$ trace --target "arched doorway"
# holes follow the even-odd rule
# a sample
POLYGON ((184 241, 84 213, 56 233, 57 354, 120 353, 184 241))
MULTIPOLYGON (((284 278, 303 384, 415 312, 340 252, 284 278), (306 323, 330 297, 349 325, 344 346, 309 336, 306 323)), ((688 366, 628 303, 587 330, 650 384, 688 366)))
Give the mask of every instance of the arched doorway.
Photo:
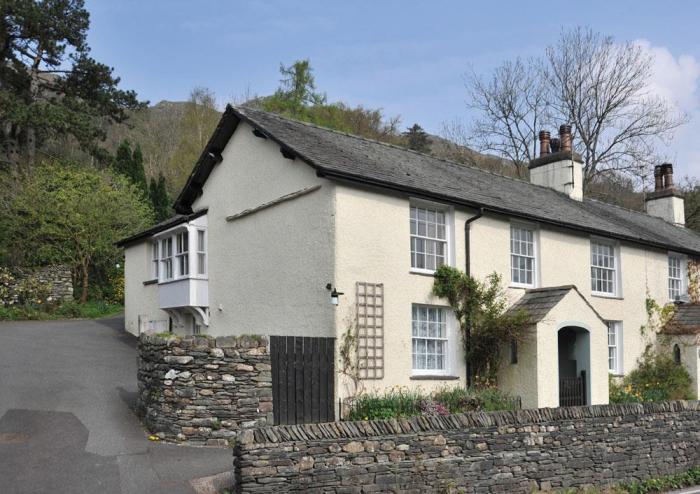
POLYGON ((559 406, 581 406, 590 403, 590 337, 588 329, 578 326, 567 325, 558 330, 558 358, 559 380, 559 406))

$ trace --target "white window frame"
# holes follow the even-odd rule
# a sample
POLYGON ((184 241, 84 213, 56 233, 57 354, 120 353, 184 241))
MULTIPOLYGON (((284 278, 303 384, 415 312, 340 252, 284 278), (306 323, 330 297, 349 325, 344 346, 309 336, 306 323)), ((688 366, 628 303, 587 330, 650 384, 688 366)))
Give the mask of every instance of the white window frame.
POLYGON ((445 237, 444 241, 445 247, 445 259, 444 264, 450 266, 454 265, 452 244, 453 240, 452 228, 454 213, 452 207, 442 204, 419 199, 411 199, 409 202, 409 256, 410 257, 409 264, 411 273, 434 275, 436 270, 414 267, 414 263, 412 243, 414 237, 435 241, 443 241, 439 239, 410 233, 411 211, 412 208, 416 208, 437 211, 444 214, 445 224, 445 237))
POLYGON ((510 225, 509 242, 510 264, 510 284, 509 286, 517 288, 535 288, 539 286, 539 230, 535 224, 513 221, 510 225), (532 282, 531 284, 526 283, 516 282, 513 279, 513 260, 515 256, 522 257, 528 257, 521 254, 514 254, 513 249, 513 229, 532 231, 533 257, 532 282))
POLYGON ((199 228, 195 229, 196 245, 195 244, 196 252, 196 275, 204 277, 207 276, 208 269, 207 262, 207 232, 205 229, 199 228), (200 246, 200 234, 202 242, 200 246))
POLYGON ((151 280, 158 280, 160 271, 160 242, 157 240, 155 240, 150 243, 151 257, 150 262, 151 280))
POLYGON ((190 274, 189 257, 189 230, 177 231, 173 236, 175 251, 174 257, 177 268, 176 278, 188 278, 190 274), (183 269, 183 264, 186 269, 183 269))
POLYGON ((620 246, 617 242, 607 239, 593 237, 590 239, 589 252, 590 280, 591 292, 593 296, 612 298, 622 298, 621 281, 621 277, 620 246), (613 292, 603 292, 595 290, 593 284, 593 268, 611 270, 605 266, 593 266, 593 248, 594 244, 611 247, 613 251, 614 268, 612 269, 613 273, 613 292))
POLYGON ((610 374, 617 375, 623 375, 623 358, 624 350, 623 325, 622 321, 607 321, 608 329, 607 335, 608 341, 608 369, 610 374), (611 345, 611 329, 614 336, 614 345, 611 345), (611 349, 614 349, 614 354, 611 358, 611 349), (612 357, 614 360, 614 366, 610 363, 612 357))
POLYGON ((668 297, 671 302, 677 301, 687 294, 687 256, 677 253, 669 252, 667 258, 667 277, 668 297), (671 278, 671 259, 679 261, 680 278, 671 278), (678 298, 674 297, 671 292, 671 283, 672 279, 680 282, 678 298))
POLYGON ((170 281, 174 279, 173 245, 173 236, 170 236, 159 239, 160 246, 161 274, 160 281, 170 281))
POLYGON ((451 309, 448 307, 425 304, 411 304, 411 325, 410 352, 412 375, 417 376, 447 376, 451 374, 451 365, 453 358, 452 354, 453 348, 451 335, 453 330, 452 328, 453 324, 451 314, 451 309), (441 338, 434 338, 418 336, 413 336, 414 312, 414 308, 423 308, 437 310, 441 311, 444 315, 445 327, 445 335, 441 338), (418 369, 414 367, 413 360, 414 357, 413 346, 414 339, 442 341, 444 345, 443 356, 444 364, 442 369, 418 369))

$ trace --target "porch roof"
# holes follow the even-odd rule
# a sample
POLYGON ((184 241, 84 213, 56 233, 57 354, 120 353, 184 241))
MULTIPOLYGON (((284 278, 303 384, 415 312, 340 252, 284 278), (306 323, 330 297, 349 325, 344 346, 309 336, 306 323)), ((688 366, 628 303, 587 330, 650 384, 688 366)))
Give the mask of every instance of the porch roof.
POLYGON ((693 334, 700 335, 700 304, 692 303, 687 304, 679 304, 676 309, 674 314, 661 332, 665 334, 673 334, 680 335, 684 334, 693 335, 693 334))
POLYGON ((509 314, 525 310, 530 316, 530 322, 534 324, 538 323, 543 320, 550 311, 558 304, 573 290, 586 304, 601 321, 606 322, 602 317, 589 302, 579 291, 575 285, 562 285, 564 286, 546 287, 526 290, 524 295, 514 304, 508 310, 509 314))

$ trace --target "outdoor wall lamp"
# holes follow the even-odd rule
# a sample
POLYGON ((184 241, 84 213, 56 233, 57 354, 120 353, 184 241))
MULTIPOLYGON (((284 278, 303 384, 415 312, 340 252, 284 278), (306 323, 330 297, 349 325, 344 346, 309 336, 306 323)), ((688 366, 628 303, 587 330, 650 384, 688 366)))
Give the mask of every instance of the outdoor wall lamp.
POLYGON ((342 292, 338 292, 335 287, 333 287, 331 283, 327 283, 326 288, 327 290, 331 291, 330 298, 331 304, 337 306, 339 303, 339 296, 345 294, 342 292))

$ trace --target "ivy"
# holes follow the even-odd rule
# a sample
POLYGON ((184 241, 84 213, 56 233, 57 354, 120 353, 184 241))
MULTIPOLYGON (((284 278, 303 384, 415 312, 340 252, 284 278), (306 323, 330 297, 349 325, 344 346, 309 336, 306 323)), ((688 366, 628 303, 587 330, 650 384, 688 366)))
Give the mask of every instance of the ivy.
POLYGON ((530 324, 530 315, 525 311, 507 312, 508 301, 501 287, 501 276, 494 272, 483 281, 478 280, 455 268, 447 266, 442 266, 436 271, 433 292, 436 296, 447 299, 459 323, 463 341, 466 361, 471 363, 473 373, 487 381, 495 381, 501 360, 501 350, 505 343, 522 341, 530 324))

